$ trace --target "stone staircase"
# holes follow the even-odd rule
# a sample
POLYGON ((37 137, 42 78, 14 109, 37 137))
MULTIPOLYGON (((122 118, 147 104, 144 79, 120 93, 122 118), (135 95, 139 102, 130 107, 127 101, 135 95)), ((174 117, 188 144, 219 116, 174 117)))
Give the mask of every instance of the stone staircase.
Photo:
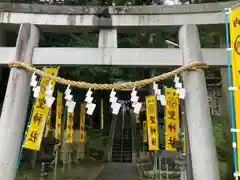
POLYGON ((130 120, 129 118, 125 118, 127 117, 125 113, 121 112, 118 117, 117 120, 115 128, 115 132, 112 150, 112 162, 131 163, 132 163, 132 140, 131 125, 130 120))

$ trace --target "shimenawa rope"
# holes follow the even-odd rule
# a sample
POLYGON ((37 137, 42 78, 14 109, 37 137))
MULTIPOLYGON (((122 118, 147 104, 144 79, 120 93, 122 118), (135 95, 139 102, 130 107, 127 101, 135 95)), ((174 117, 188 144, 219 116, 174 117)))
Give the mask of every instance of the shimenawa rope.
POLYGON ((8 63, 8 64, 10 68, 14 67, 18 68, 22 68, 31 72, 35 72, 38 76, 46 77, 57 82, 58 83, 65 85, 69 85, 75 87, 87 89, 91 88, 92 89, 100 89, 111 90, 113 89, 117 90, 130 88, 148 85, 154 82, 155 82, 166 79, 175 75, 181 73, 185 71, 197 69, 202 68, 207 68, 206 64, 202 62, 193 62, 182 66, 172 71, 158 75, 154 77, 137 81, 118 84, 114 83, 115 84, 103 84, 89 83, 82 81, 74 81, 66 79, 59 77, 55 77, 48 74, 43 71, 36 68, 29 64, 24 63, 19 61, 12 61, 8 63))

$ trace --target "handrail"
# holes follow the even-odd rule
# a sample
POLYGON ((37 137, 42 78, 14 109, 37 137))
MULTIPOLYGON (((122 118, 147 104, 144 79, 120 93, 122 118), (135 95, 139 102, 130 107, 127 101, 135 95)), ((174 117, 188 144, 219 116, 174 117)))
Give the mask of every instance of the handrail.
POLYGON ((121 134, 121 162, 123 161, 122 157, 123 159, 123 153, 122 155, 123 151, 123 140, 124 136, 123 138, 124 134, 123 131, 124 133, 124 128, 125 114, 125 103, 122 107, 122 119, 121 134))
MULTIPOLYGON (((131 128, 132 136, 132 153, 136 154, 136 115, 131 113, 130 111, 131 128)), ((133 161, 133 156, 132 159, 133 161)), ((135 156, 134 158, 136 158, 135 156)), ((135 163, 134 161, 133 163, 135 163)))
POLYGON ((107 159, 109 162, 112 158, 112 150, 114 138, 115 133, 116 121, 117 115, 113 115, 111 124, 110 129, 108 141, 107 151, 108 157, 107 155, 107 159))

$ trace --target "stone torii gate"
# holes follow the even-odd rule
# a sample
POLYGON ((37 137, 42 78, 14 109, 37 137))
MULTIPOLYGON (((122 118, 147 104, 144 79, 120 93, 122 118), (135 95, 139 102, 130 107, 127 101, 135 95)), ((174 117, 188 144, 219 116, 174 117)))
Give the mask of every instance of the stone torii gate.
MULTIPOLYGON (((224 24, 224 19, 223 14, 215 15, 222 11, 224 7, 230 7, 237 2, 229 2, 227 3, 217 3, 197 5, 184 5, 177 7, 147 6, 145 7, 107 7, 104 9, 97 7, 83 7, 32 5, 18 4, 20 5, 6 4, 0 4, 1 12, 1 16, 0 20, 1 26, 1 38, 4 37, 4 30, 20 26, 15 48, 0 47, 0 65, 7 65, 9 60, 18 60, 27 63, 38 65, 56 64, 72 66, 79 65, 95 65, 156 66, 181 66, 194 61, 205 62, 209 65, 214 66, 226 66, 226 52, 222 49, 201 49, 197 25, 210 24, 224 24), (159 28, 165 26, 175 26, 179 27, 179 49, 133 49, 117 48, 117 33, 123 29, 138 28, 159 28), (60 28, 74 31, 86 30, 100 28, 98 48, 38 48, 39 34, 39 29, 46 31, 57 32, 60 28), (102 17, 101 12, 106 9, 109 13, 109 17, 102 17)), ((188 127, 194 180, 219 180, 219 174, 215 146, 213 138, 211 118, 208 105, 207 92, 205 77, 203 70, 199 69, 198 70, 185 72, 183 74, 184 86, 187 92, 187 96, 185 100, 187 123, 188 127)), ((5 97, 0 122, 0 179, 9 180, 15 180, 16 166, 25 122, 30 90, 30 82, 31 74, 22 69, 12 68, 10 73, 5 97)))

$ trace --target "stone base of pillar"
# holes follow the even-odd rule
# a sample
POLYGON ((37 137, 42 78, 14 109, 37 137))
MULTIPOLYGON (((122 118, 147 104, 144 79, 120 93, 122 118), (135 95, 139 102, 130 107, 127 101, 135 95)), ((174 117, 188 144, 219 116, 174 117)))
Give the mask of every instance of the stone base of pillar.
POLYGON ((146 162, 150 160, 150 156, 149 152, 139 152, 138 159, 137 157, 137 162, 146 162))
POLYGON ((85 157, 85 144, 79 144, 78 147, 78 159, 84 159, 85 157))
POLYGON ((132 152, 132 163, 135 164, 137 163, 137 157, 135 152, 132 152))
POLYGON ((67 144, 63 145, 60 151, 60 159, 64 164, 64 162, 67 163, 68 161, 70 149, 70 144, 67 144), (65 147, 65 151, 64 153, 64 149, 65 147))

